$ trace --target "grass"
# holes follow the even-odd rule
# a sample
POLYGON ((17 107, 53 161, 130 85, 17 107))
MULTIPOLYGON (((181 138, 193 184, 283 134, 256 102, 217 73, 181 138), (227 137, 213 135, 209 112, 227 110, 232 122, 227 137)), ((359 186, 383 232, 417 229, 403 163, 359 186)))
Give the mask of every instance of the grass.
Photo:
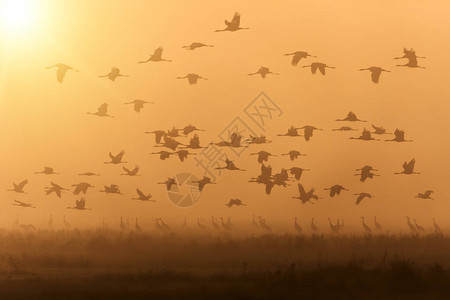
POLYGON ((157 234, 103 230, 49 230, 25 231, 4 229, 0 231, 0 299, 146 299, 150 297, 172 299, 186 298, 207 299, 238 299, 242 298, 275 299, 309 298, 313 299, 386 298, 450 298, 450 238, 435 235, 419 236, 398 235, 394 236, 321 236, 266 235, 238 238, 227 235, 187 235, 180 233, 157 234))

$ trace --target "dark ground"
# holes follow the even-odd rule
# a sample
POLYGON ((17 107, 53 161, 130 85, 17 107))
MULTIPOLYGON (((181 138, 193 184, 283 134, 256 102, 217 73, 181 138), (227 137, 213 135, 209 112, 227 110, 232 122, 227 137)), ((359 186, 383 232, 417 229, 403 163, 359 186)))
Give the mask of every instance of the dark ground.
POLYGON ((267 235, 243 238, 215 235, 192 236, 188 238, 174 234, 159 235, 129 232, 64 230, 58 231, 38 231, 34 232, 4 231, 0 233, 0 299, 178 299, 183 298, 192 299, 378 299, 382 298, 401 299, 450 299, 450 239, 442 236, 374 236, 370 237, 344 236, 281 236, 267 235))

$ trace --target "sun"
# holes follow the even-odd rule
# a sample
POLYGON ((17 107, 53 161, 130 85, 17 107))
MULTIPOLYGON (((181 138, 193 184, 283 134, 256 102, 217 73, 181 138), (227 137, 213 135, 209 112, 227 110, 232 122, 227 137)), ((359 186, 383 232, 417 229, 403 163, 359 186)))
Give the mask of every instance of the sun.
POLYGON ((35 1, 29 0, 0 0, 0 25, 3 33, 10 35, 17 35, 22 33, 29 32, 33 27, 35 20, 35 1))

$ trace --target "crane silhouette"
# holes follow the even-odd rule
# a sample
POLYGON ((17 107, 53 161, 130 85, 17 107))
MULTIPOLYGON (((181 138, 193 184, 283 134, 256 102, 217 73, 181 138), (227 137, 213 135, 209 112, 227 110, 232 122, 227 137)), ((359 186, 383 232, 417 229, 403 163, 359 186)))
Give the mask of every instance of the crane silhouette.
POLYGON ((287 133, 283 134, 278 134, 278 136, 286 136, 295 137, 299 137, 301 136, 298 132, 296 127, 292 125, 289 129, 288 127, 287 133))
POLYGON ((164 184, 166 187, 167 191, 171 191, 171 189, 173 185, 177 185, 176 180, 173 178, 168 178, 165 182, 161 182, 157 184, 164 184))
POLYGON ((295 217, 294 222, 294 228, 299 234, 303 233, 303 231, 302 227, 298 224, 297 219, 297 217, 295 217))
POLYGON ((56 173, 52 167, 44 167, 44 170, 39 172, 35 172, 35 174, 39 174, 52 175, 58 175, 61 173, 56 173))
POLYGON ((76 188, 74 189, 73 194, 75 195, 79 195, 81 193, 86 194, 88 189, 88 188, 92 188, 95 186, 93 186, 89 183, 84 182, 80 182, 82 183, 74 184, 71 186, 76 188))
POLYGON ((307 65, 301 67, 304 68, 310 67, 311 71, 311 72, 313 75, 316 74, 317 70, 324 76, 326 75, 326 68, 336 69, 334 68, 336 67, 329 66, 324 63, 316 62, 311 63, 313 64, 307 65))
POLYGON ((198 80, 200 79, 207 80, 207 78, 205 78, 197 74, 193 73, 188 73, 188 74, 182 77, 176 77, 176 79, 188 79, 188 81, 189 85, 193 85, 197 84, 198 80))
POLYGON ((110 186, 104 186, 104 190, 100 190, 100 192, 102 192, 110 194, 118 194, 122 195, 121 191, 120 190, 118 185, 114 184, 110 184, 110 186))
POLYGON ((311 199, 318 200, 319 198, 318 196, 314 194, 315 189, 313 188, 311 188, 307 193, 305 190, 302 184, 298 183, 298 188, 300 195, 299 197, 293 197, 293 198, 301 200, 302 204, 309 202, 313 204, 315 203, 311 202, 311 199))
POLYGON ((434 216, 433 219, 433 227, 435 231, 436 234, 441 234, 442 232, 440 227, 436 222, 434 216))
POLYGON ((331 130, 333 131, 356 131, 359 129, 355 129, 348 126, 342 126, 342 127, 334 129, 331 130))
POLYGON ((230 231, 232 230, 232 225, 230 221, 230 217, 228 217, 227 223, 225 223, 223 218, 221 216, 220 220, 221 218, 221 224, 223 229, 230 231))
POLYGON ((286 181, 290 180, 289 179, 288 170, 284 168, 282 168, 280 172, 275 174, 274 173, 273 180, 274 184, 279 185, 287 186, 286 185, 286 181))
POLYGON ((197 128, 197 127, 191 124, 188 125, 181 129, 178 129, 182 131, 184 135, 187 135, 195 131, 205 131, 205 130, 197 128))
POLYGON ((374 216, 374 224, 376 228, 378 231, 382 231, 382 226, 377 222, 377 218, 378 217, 374 216))
POLYGON ((144 133, 149 134, 155 134, 155 142, 156 144, 160 144, 161 143, 161 139, 166 135, 166 132, 163 130, 156 130, 154 131, 148 131, 144 133))
POLYGON ((59 199, 60 198, 61 198, 61 192, 69 189, 64 188, 57 184, 53 182, 49 182, 51 183, 51 187, 46 187, 45 190, 46 194, 48 195, 52 193, 55 193, 59 199))
POLYGON ((120 69, 116 67, 112 67, 109 73, 105 75, 101 75, 97 77, 103 78, 107 77, 109 79, 114 82, 118 77, 129 77, 129 75, 125 75, 120 73, 120 69))
POLYGON ((225 162, 226 164, 226 166, 214 168, 219 170, 221 169, 225 169, 233 171, 235 170, 242 171, 246 171, 235 166, 234 162, 230 160, 227 157, 225 162))
POLYGON ((131 170, 125 167, 122 167, 123 169, 126 173, 122 173, 121 175, 132 176, 141 176, 137 174, 140 169, 139 166, 136 166, 135 168, 131 170))
POLYGON ((13 191, 17 193, 23 193, 25 194, 24 190, 23 190, 26 184, 28 184, 28 180, 24 180, 19 183, 20 184, 13 183, 13 188, 11 189, 6 190, 9 191, 13 191))
POLYGON ((139 197, 137 198, 132 198, 132 200, 136 200, 147 201, 156 202, 153 200, 149 200, 153 197, 152 196, 151 194, 147 194, 147 195, 142 192, 139 188, 136 188, 136 191, 139 197))
POLYGON ((103 163, 107 164, 115 164, 128 163, 123 161, 122 160, 125 153, 123 150, 116 155, 114 155, 110 152, 109 151, 109 156, 111 160, 112 161, 106 162, 103 163))
POLYGON ((174 153, 175 154, 177 154, 179 158, 180 161, 183 162, 184 162, 184 160, 188 158, 189 155, 196 155, 196 153, 191 153, 187 150, 179 150, 174 153))
POLYGON ((156 147, 164 147, 170 149, 174 151, 180 146, 187 146, 179 142, 173 138, 167 135, 165 135, 163 136, 164 140, 164 143, 157 145, 153 146, 156 147))
POLYGON ((425 57, 420 57, 415 54, 415 50, 411 48, 411 49, 407 50, 409 49, 404 48, 403 51, 404 55, 401 57, 397 57, 393 59, 397 59, 408 58, 406 59, 415 58, 427 58, 425 57))
POLYGON ((130 102, 125 102, 124 104, 128 105, 129 104, 133 104, 135 112, 139 113, 144 107, 145 104, 154 104, 154 102, 149 102, 144 100, 136 99, 130 102))
POLYGON ((330 219, 329 217, 328 219, 329 225, 332 232, 336 234, 339 233, 340 228, 339 223, 339 218, 336 223, 337 224, 333 224, 330 219))
POLYGON ((391 72, 380 67, 373 66, 368 68, 359 69, 359 71, 363 71, 367 70, 370 71, 371 75, 372 82, 377 83, 379 83, 379 79, 382 72, 391 72))
POLYGON ((364 193, 364 192, 362 193, 357 193, 353 194, 358 196, 355 203, 357 205, 359 205, 363 199, 367 198, 371 199, 375 197, 374 196, 368 193, 364 193))
POLYGON ((186 50, 194 50, 198 48, 205 47, 215 47, 212 45, 210 45, 198 42, 194 42, 189 45, 184 46, 181 48, 186 48, 186 50))
POLYGON ((371 125, 374 130, 374 131, 370 133, 380 135, 386 134, 390 134, 386 132, 386 129, 380 126, 376 126, 373 124, 371 125))
POLYGON ((114 118, 114 116, 112 116, 107 113, 108 109, 108 105, 107 103, 103 103, 97 108, 97 112, 93 113, 91 112, 87 112, 87 114, 95 115, 101 117, 109 117, 114 118))
POLYGON ((158 152, 154 152, 150 154, 159 154, 159 158, 162 160, 168 159, 170 156, 171 155, 175 153, 172 152, 164 151, 160 151, 158 152))
POLYGON ((178 137, 182 136, 179 134, 180 129, 178 129, 174 127, 172 129, 168 130, 166 135, 169 137, 173 138, 178 137))
POLYGON ((408 162, 404 162, 402 166, 403 167, 403 171, 402 172, 394 173, 395 174, 403 174, 407 175, 414 174, 421 174, 417 172, 414 172, 415 162, 416 162, 414 158, 408 162))
POLYGON ((197 149, 205 148, 200 145, 200 140, 198 134, 194 134, 194 136, 190 139, 189 144, 184 148, 197 149))
POLYGON ((57 68, 56 74, 56 78, 59 83, 62 83, 68 70, 73 70, 71 71, 79 72, 79 70, 74 69, 71 67, 65 64, 59 63, 55 64, 55 65, 47 67, 46 69, 57 68))
POLYGON ((390 140, 385 140, 387 141, 404 142, 412 142, 412 140, 406 140, 405 137, 405 133, 404 131, 397 128, 394 133, 395 137, 394 139, 390 140))
POLYGON ((265 135, 260 135, 259 137, 250 135, 250 138, 245 141, 249 143, 250 144, 263 144, 270 143, 273 141, 267 140, 267 139, 265 135))
POLYGON ((293 161, 299 157, 302 156, 306 156, 306 154, 303 154, 296 150, 292 150, 287 153, 281 154, 281 156, 284 156, 289 155, 291 161, 293 161))
POLYGON ((82 197, 80 200, 76 200, 75 206, 73 207, 66 207, 69 209, 86 210, 90 210, 87 208, 86 207, 86 202, 85 198, 82 197))
POLYGON ((246 206, 246 204, 244 204, 241 200, 236 198, 237 199, 230 199, 228 203, 226 204, 224 204, 230 208, 234 205, 235 206, 246 206))
POLYGON ((423 193, 417 193, 419 194, 415 197, 418 198, 425 199, 429 199, 434 200, 434 198, 431 198, 431 194, 434 193, 432 190, 427 190, 423 193))
POLYGON ((232 32, 240 30, 246 30, 250 28, 246 28, 240 27, 240 14, 237 12, 235 12, 235 13, 232 20, 231 21, 225 20, 225 25, 228 26, 224 29, 215 30, 215 32, 230 31, 232 32))
POLYGON ((379 170, 372 168, 374 167, 368 166, 366 165, 360 169, 356 169, 356 171, 361 171, 361 173, 359 174, 355 174, 355 176, 360 176, 360 180, 361 182, 365 182, 366 179, 373 179, 374 176, 381 176, 379 175, 371 172, 373 171, 377 171, 379 170))
POLYGON ((199 191, 203 191, 203 188, 208 184, 216 184, 216 183, 211 181, 211 178, 205 176, 200 180, 192 181, 192 183, 198 183, 198 187, 199 191))
POLYGON ((350 139, 354 139, 367 141, 378 140, 374 138, 373 138, 370 131, 369 131, 365 128, 364 128, 360 136, 355 138, 356 137, 350 137, 350 139))
POLYGON ((398 66, 402 66, 412 68, 421 68, 425 69, 425 67, 422 67, 418 65, 417 58, 427 58, 425 57, 421 57, 417 56, 415 52, 412 48, 409 50, 405 48, 404 47, 403 53, 404 51, 404 55, 401 57, 397 57, 394 59, 401 59, 405 58, 409 60, 408 61, 406 64, 402 65, 396 65, 398 66))
POLYGON ((248 147, 248 144, 247 146, 241 145, 242 135, 239 134, 235 132, 234 132, 230 134, 229 138, 230 140, 229 141, 223 140, 219 142, 215 143, 211 142, 210 144, 216 145, 222 147, 230 147, 237 148, 244 147, 248 147))
POLYGON ((333 186, 329 188, 325 188, 324 190, 328 190, 330 191, 329 195, 331 196, 329 197, 334 197, 336 195, 340 195, 341 191, 349 191, 349 190, 342 186, 337 184, 338 185, 333 185, 333 186))
POLYGON ((101 175, 96 173, 90 172, 83 172, 85 173, 80 173, 77 175, 82 176, 99 176, 101 175))
POLYGON ((364 217, 361 217, 362 221, 362 226, 365 231, 369 236, 370 234, 371 236, 372 232, 371 228, 367 225, 365 223, 364 217))
POLYGON ((164 219, 158 218, 156 219, 158 220, 160 225, 161 225, 161 228, 165 231, 170 231, 170 226, 166 224, 163 220, 164 219))
POLYGON ((407 224, 409 228, 412 233, 417 233, 417 229, 415 225, 412 224, 409 217, 406 217, 407 221, 407 224))
POLYGON ((138 63, 146 63, 151 61, 152 62, 161 62, 159 61, 171 62, 171 60, 163 59, 162 56, 163 52, 163 48, 162 47, 158 47, 158 48, 154 50, 153 54, 151 54, 149 58, 147 60, 143 61, 139 61, 138 63))
POLYGON ((35 208, 35 206, 31 205, 33 204, 27 203, 20 201, 14 199, 14 201, 13 205, 27 208, 35 208))
POLYGON ((270 226, 267 224, 265 219, 260 216, 258 216, 260 225, 261 228, 266 231, 271 232, 272 230, 271 226, 270 226))
POLYGON ((309 57, 313 57, 316 58, 316 56, 311 55, 307 52, 303 51, 295 51, 295 52, 284 54, 286 56, 292 56, 291 65, 293 66, 297 66, 301 59, 305 59, 309 57))
POLYGON ((252 155, 258 155, 257 161, 259 162, 257 163, 263 163, 265 160, 267 163, 269 156, 277 156, 265 151, 260 151, 258 152, 249 154, 252 155))
POLYGON ((310 171, 310 169, 306 169, 298 167, 290 167, 292 168, 288 169, 293 176, 294 174, 294 177, 297 181, 300 180, 301 177, 304 171, 310 171))
POLYGON ((357 118, 356 114, 351 111, 349 111, 347 115, 344 119, 336 119, 336 121, 340 121, 357 122, 366 122, 365 120, 361 120, 357 118))
POLYGON ((269 68, 262 66, 261 66, 257 72, 253 73, 249 73, 248 75, 250 76, 254 75, 258 75, 258 73, 261 77, 261 78, 265 79, 268 74, 276 75, 280 75, 279 73, 275 73, 270 71, 269 68))
POLYGON ((414 224, 418 232, 425 232, 425 229, 421 226, 417 224, 416 219, 414 219, 414 224))
POLYGON ((309 141, 310 139, 313 135, 314 130, 317 130, 322 131, 323 129, 316 128, 315 126, 306 125, 306 126, 301 127, 295 129, 303 129, 304 131, 304 135, 305 141, 309 141))

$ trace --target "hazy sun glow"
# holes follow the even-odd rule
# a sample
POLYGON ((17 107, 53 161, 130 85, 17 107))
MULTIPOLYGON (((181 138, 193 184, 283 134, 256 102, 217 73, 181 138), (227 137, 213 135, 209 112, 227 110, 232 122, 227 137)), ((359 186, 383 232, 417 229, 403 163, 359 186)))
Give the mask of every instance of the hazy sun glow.
POLYGON ((0 11, 1 29, 4 34, 12 35, 16 35, 25 33, 31 31, 35 25, 36 10, 34 6, 34 2, 29 0, 0 0, 0 11))

